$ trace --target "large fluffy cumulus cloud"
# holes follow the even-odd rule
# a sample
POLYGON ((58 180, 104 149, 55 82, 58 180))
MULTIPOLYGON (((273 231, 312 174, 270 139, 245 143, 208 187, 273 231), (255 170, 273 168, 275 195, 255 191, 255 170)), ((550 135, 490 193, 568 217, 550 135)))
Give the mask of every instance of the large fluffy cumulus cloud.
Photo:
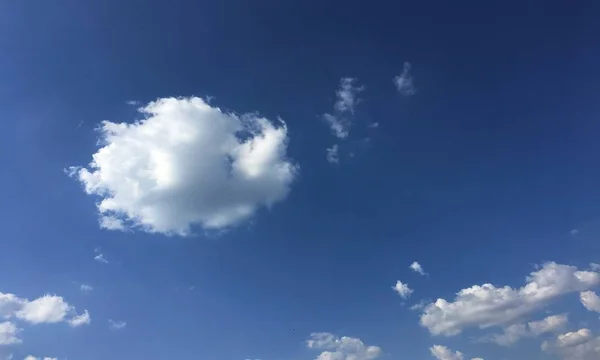
POLYGON ((146 118, 132 124, 104 121, 100 126, 102 147, 96 152, 87 168, 71 168, 71 174, 81 181, 87 193, 101 198, 97 206, 102 227, 114 230, 135 228, 150 232, 186 235, 194 224, 206 229, 220 229, 235 225, 249 218, 261 207, 269 207, 285 198, 297 173, 297 166, 285 157, 289 137, 284 123, 276 124, 255 114, 238 115, 210 105, 200 97, 185 98, 162 98, 138 109, 146 118))
POLYGON ((443 335, 450 336, 459 334, 466 328, 475 327, 484 328, 509 325, 541 308, 549 302, 564 294, 586 290, 600 283, 600 273, 592 271, 579 270, 575 267, 551 262, 545 264, 538 270, 531 273, 526 279, 526 284, 520 288, 513 288, 508 286, 498 287, 491 284, 476 285, 460 290, 452 302, 440 298, 436 302, 426 306, 420 320, 421 325, 428 328, 433 335, 443 335))

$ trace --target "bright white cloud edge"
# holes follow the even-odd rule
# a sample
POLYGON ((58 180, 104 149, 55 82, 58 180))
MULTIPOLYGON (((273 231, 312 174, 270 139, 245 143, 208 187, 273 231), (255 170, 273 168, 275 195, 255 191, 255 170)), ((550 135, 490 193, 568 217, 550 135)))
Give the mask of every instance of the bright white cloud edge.
POLYGON ((600 283, 600 273, 584 270, 578 270, 576 267, 549 262, 526 277, 526 283, 522 288, 498 287, 491 284, 476 285, 459 291, 454 300, 450 302, 441 298, 425 307, 420 319, 420 324, 425 327, 434 335, 443 335, 450 336, 459 334, 466 328, 474 327, 485 328, 496 326, 501 326, 505 327, 541 308, 556 298, 564 294, 586 290, 600 283))
POLYGON ((208 229, 221 229, 237 225, 253 216, 259 208, 272 206, 286 197, 299 168, 285 157, 289 139, 287 128, 282 121, 277 125, 255 114, 238 115, 212 106, 200 97, 183 98, 161 98, 138 109, 146 118, 131 124, 103 121, 99 129, 102 147, 95 153, 88 167, 71 167, 68 173, 83 183, 86 193, 100 198, 97 208, 100 215, 100 226, 110 230, 136 229, 155 233, 189 235, 195 225, 208 229))
POLYGON ((398 280, 396 283, 392 288, 399 296, 405 299, 406 299, 411 296, 411 295, 414 291, 413 289, 409 288, 408 284, 403 283, 402 281, 398 280))
POLYGON ((377 346, 369 346, 364 344, 363 341, 357 338, 344 336, 339 337, 331 333, 312 333, 306 343, 308 348, 322 351, 314 360, 373 360, 382 356, 382 349, 377 346))

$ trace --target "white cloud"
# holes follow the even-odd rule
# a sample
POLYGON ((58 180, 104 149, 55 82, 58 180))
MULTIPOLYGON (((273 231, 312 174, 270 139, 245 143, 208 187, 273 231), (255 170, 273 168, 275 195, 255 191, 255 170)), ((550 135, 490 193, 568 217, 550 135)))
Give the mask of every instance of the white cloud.
POLYGON ((54 295, 46 295, 28 302, 27 301, 22 308, 16 312, 16 317, 34 324, 45 323, 55 323, 64 321, 67 316, 74 311, 74 308, 66 302, 62 297, 54 295))
POLYGON ((115 321, 111 319, 108 320, 109 326, 110 328, 114 330, 118 330, 122 329, 127 326, 127 323, 123 321, 115 321))
POLYGON ((505 328, 502 334, 495 334, 489 337, 489 341, 497 344, 503 346, 508 346, 512 345, 518 341, 523 337, 528 336, 527 326, 523 324, 515 324, 509 326, 505 328))
POLYGON ((502 346, 510 346, 525 337, 532 337, 551 332, 555 332, 563 328, 568 322, 568 317, 565 313, 560 315, 555 315, 549 316, 539 321, 532 321, 527 324, 514 324, 505 328, 502 334, 495 334, 488 337, 485 337, 481 340, 492 342, 502 346))
POLYGON ((100 217, 99 222, 99 224, 102 229, 111 230, 125 231, 128 229, 127 228, 123 220, 115 216, 107 215, 100 217))
POLYGON ((57 360, 57 358, 45 357, 41 358, 30 355, 26 357, 25 356, 24 360, 57 360))
POLYGON ((403 66, 403 70, 402 74, 394 78, 394 82, 398 91, 399 91, 401 95, 406 96, 410 96, 415 94, 416 90, 413 83, 413 79, 411 73, 411 65, 409 62, 405 62, 403 66))
POLYGON ((556 342, 557 347, 570 347, 578 345, 584 343, 588 341, 592 338, 592 334, 590 330, 584 328, 574 332, 570 332, 563 334, 558 335, 556 342))
POLYGON ((73 327, 77 327, 82 325, 86 325, 91 323, 91 318, 88 311, 86 309, 83 314, 76 316, 69 320, 69 324, 73 327))
POLYGON ((549 316, 539 321, 532 321, 528 323, 529 331, 532 334, 536 336, 542 334, 556 331, 564 327, 568 322, 568 316, 565 314, 561 314, 559 315, 555 315, 549 316))
POLYGON ((410 269, 411 269, 416 272, 422 275, 427 275, 423 268, 419 263, 415 261, 410 265, 410 269))
POLYGON ((350 113, 354 113, 355 109, 355 106, 359 100, 357 98, 358 93, 362 91, 365 88, 355 86, 356 79, 348 77, 341 79, 340 84, 340 88, 336 91, 337 99, 334 108, 337 112, 342 113, 346 112, 350 113))
POLYGON ((595 292, 591 291, 580 292, 580 300, 583 305, 587 310, 595 312, 600 312, 600 298, 595 292))
POLYGON ((595 263, 591 263, 590 265, 590 269, 594 271, 600 271, 600 264, 595 263))
POLYGON ((312 349, 319 350, 323 350, 317 357, 315 360, 373 360, 379 358, 382 354, 382 350, 377 346, 366 346, 359 338, 345 337, 338 337, 330 333, 313 333, 307 342, 307 346, 312 349))
POLYGON ((541 269, 533 272, 526 278, 526 283, 523 287, 515 289, 508 286, 498 287, 491 284, 476 285, 459 291, 453 301, 449 302, 441 298, 426 307, 420 319, 421 325, 428 328, 431 334, 451 336, 458 334, 465 328, 473 327, 486 328, 494 326, 507 326, 539 309, 555 298, 568 293, 582 291, 600 283, 600 274, 590 271, 580 271, 575 267, 550 262, 543 265, 541 269))
POLYGON ((417 303, 409 307, 409 310, 414 311, 420 310, 424 309, 427 304, 431 301, 429 300, 422 300, 417 303))
POLYGON ((339 163, 339 148, 337 144, 336 144, 331 147, 326 149, 326 157, 328 162, 331 163, 339 163))
POLYGON ((334 110, 332 114, 328 113, 324 114, 324 120, 330 127, 335 136, 341 139, 348 137, 352 123, 352 117, 354 114, 356 105, 359 101, 358 96, 359 93, 364 90, 364 86, 355 86, 356 79, 348 77, 340 79, 340 87, 336 92, 337 99, 334 105, 334 110))
POLYGON ((18 297, 16 295, 9 293, 4 293, 0 292, 0 318, 9 318, 13 316, 16 311, 17 311, 25 304, 26 300, 18 297))
POLYGON ((593 336, 590 330, 585 328, 583 328, 577 331, 558 335, 554 342, 546 341, 541 345, 542 350, 548 353, 560 355, 564 360, 597 360, 600 356, 600 337, 593 336))
POLYGON ((398 280, 395 286, 392 287, 393 290, 398 293, 401 297, 405 299, 409 297, 415 291, 411 289, 410 289, 407 284, 405 284, 398 280))
POLYGON ((461 352, 457 351, 453 353, 450 349, 444 346, 440 345, 435 345, 430 348, 430 350, 431 354, 436 358, 439 360, 463 360, 464 358, 463 354, 461 352))
POLYGON ((94 290, 94 289, 91 285, 85 284, 81 284, 80 287, 80 291, 86 293, 88 293, 94 290))
MULTIPOLYGON (((33 324, 65 322, 70 322, 75 319, 79 318, 74 307, 66 302, 61 296, 53 295, 48 294, 30 301, 30 300, 18 297, 14 294, 0 293, 0 316, 8 319, 14 317, 33 324)), ((86 309, 85 313, 89 317, 86 309)))
POLYGON ((18 338, 18 334, 20 331, 14 323, 7 321, 0 323, 0 345, 4 345, 17 344, 22 342, 22 340, 18 338))
POLYGON ((210 105, 200 97, 185 98, 161 98, 139 109, 146 119, 130 124, 104 121, 100 127, 102 147, 96 152, 87 168, 71 168, 70 173, 84 185, 87 194, 100 196, 101 200, 97 205, 103 227, 121 229, 136 229, 157 233, 187 235, 195 224, 206 229, 221 229, 236 225, 249 218, 261 207, 270 207, 286 197, 299 168, 286 158, 288 138, 287 128, 283 122, 277 126, 267 119, 254 114, 238 115, 210 105))
POLYGON ((94 260, 100 263, 107 264, 108 262, 108 261, 104 256, 104 254, 100 253, 98 253, 94 258, 94 260))

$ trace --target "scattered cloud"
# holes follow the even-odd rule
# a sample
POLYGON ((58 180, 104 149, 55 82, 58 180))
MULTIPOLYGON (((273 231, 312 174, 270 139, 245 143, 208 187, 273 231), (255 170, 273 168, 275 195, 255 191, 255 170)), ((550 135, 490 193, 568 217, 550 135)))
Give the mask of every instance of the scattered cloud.
MULTIPOLYGON (((505 328, 503 333, 491 335, 489 338, 489 342, 492 342, 501 346, 510 346, 529 334, 527 328, 525 324, 515 324, 509 326, 505 328)), ((486 341, 485 337, 482 341, 486 341)))
POLYGON ((580 292, 580 300, 583 305, 587 310, 600 313, 600 298, 595 292, 591 291, 580 292))
POLYGON ((80 291, 84 293, 88 293, 94 290, 94 289, 91 285, 85 284, 81 284, 80 287, 80 291))
POLYGON ((57 360, 57 358, 45 357, 41 358, 30 355, 24 358, 26 359, 23 360, 57 360))
POLYGON ((373 122, 369 124, 368 127, 371 128, 378 128, 380 126, 379 122, 373 122))
POLYGON ((106 215, 99 218, 99 224, 101 228, 107 230, 121 231, 125 231, 128 229, 127 228, 123 220, 115 216, 107 215, 106 215))
POLYGON ((595 263, 591 263, 590 265, 590 269, 594 271, 600 271, 600 264, 595 263))
POLYGON ((83 314, 76 316, 69 320, 69 324, 73 327, 77 327, 82 325, 86 325, 91 323, 91 318, 88 311, 86 309, 83 314))
POLYGON ((326 149, 326 157, 328 162, 331 163, 339 163, 339 148, 337 144, 336 144, 331 147, 326 149))
POLYGON ((577 235, 579 232, 579 230, 577 229, 574 229, 570 230, 570 235, 573 236, 577 235))
POLYGON ((537 336, 538 335, 556 331, 566 326, 568 322, 568 318, 567 314, 561 314, 559 315, 555 315, 549 316, 540 321, 532 321, 528 323, 529 331, 532 334, 537 336))
MULTIPOLYGON (((210 105, 199 97, 184 98, 161 98, 140 108, 146 119, 130 124, 104 121, 100 127, 102 147, 96 152, 87 168, 71 167, 68 172, 85 186, 85 193, 102 198, 97 206, 102 227, 116 229, 136 229, 153 233, 188 235, 195 224, 205 229, 222 229, 236 225, 252 216, 261 207, 270 207, 286 197, 299 168, 286 158, 288 138, 287 128, 283 122, 277 126, 267 119, 254 114, 238 115, 210 105)), ((344 98, 342 103, 353 104, 353 100, 344 98)))
MULTIPOLYGON (((69 304, 60 296, 48 294, 30 301, 30 300, 18 297, 13 294, 0 292, 0 316, 6 319, 15 318, 25 321, 32 324, 50 323, 67 322, 71 322, 81 317, 81 315, 77 315, 75 308, 69 304)), ((83 313, 89 317, 87 310, 83 313)))
POLYGON ((111 319, 108 320, 109 326, 110 328, 114 330, 118 330, 122 329, 127 326, 127 323, 123 321, 115 321, 111 319))
POLYGON ((452 303, 440 298, 436 302, 426 306, 420 320, 421 325, 427 328, 431 334, 450 336, 459 334, 463 329, 473 327, 486 328, 496 326, 507 326, 537 310, 556 298, 564 294, 586 290, 600 283, 600 274, 590 271, 580 271, 575 267, 550 262, 545 264, 538 270, 531 273, 526 279, 526 283, 523 287, 515 289, 508 286, 498 287, 491 284, 476 285, 459 291, 452 303))
POLYGON ((94 258, 94 260, 100 263, 106 264, 110 262, 105 258, 103 253, 98 253, 94 258))
POLYGON ((373 360, 379 358, 382 354, 382 349, 377 346, 366 346, 359 338, 345 337, 339 337, 330 333, 312 333, 307 343, 308 348, 318 350, 323 350, 315 360, 373 360))
POLYGON ((395 286, 391 288, 403 298, 405 299, 409 297, 414 291, 415 290, 409 288, 407 284, 405 284, 398 280, 395 286))
POLYGON ((364 86, 356 86, 356 79, 348 77, 340 79, 340 87, 336 92, 337 99, 334 105, 333 113, 327 113, 323 115, 325 121, 330 127, 334 135, 340 139, 344 139, 348 137, 352 124, 352 116, 354 115, 356 105, 359 101, 358 96, 359 93, 364 90, 364 86))
MULTIPOLYGON (((17 318, 21 319, 33 324, 48 323, 54 323, 66 321, 71 322, 81 317, 75 313, 75 308, 66 302, 61 296, 53 295, 45 295, 41 297, 30 301, 25 300, 22 306, 15 314, 17 318)), ((87 310, 83 313, 89 317, 87 310)))
POLYGON ((409 62, 405 62, 403 66, 403 70, 401 75, 395 77, 394 82, 399 93, 404 96, 410 96, 416 94, 416 90, 413 82, 413 78, 411 74, 411 65, 409 62))
POLYGON ((502 334, 495 334, 481 339, 482 342, 490 342, 495 343, 501 346, 511 346, 523 338, 528 337, 535 337, 545 333, 556 332, 564 328, 568 321, 568 316, 565 314, 549 316, 539 321, 532 321, 527 324, 515 324, 505 327, 502 334))
POLYGON ((15 324, 9 321, 4 322, 0 323, 0 345, 6 345, 17 344, 22 342, 22 340, 18 338, 18 334, 20 331, 15 324))
POLYGON ((409 310, 414 311, 419 311, 425 308, 430 302, 430 300, 422 300, 417 303, 409 307, 409 310))
POLYGON ((410 265, 410 269, 422 275, 427 275, 423 268, 419 263, 415 261, 410 265))
POLYGON ((554 341, 545 341, 541 347, 543 351, 552 354, 557 354, 566 360, 597 360, 600 356, 600 337, 593 336, 590 330, 585 328, 576 331, 558 335, 554 341))
POLYGON ((453 353, 450 349, 444 346, 440 345, 435 345, 430 348, 430 350, 431 354, 436 358, 439 360, 463 360, 464 358, 463 354, 461 352, 457 351, 453 353))

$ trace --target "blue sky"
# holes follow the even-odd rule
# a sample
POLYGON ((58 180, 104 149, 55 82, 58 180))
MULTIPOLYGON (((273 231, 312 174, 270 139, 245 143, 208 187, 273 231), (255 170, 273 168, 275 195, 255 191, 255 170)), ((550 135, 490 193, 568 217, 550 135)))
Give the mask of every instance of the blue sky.
POLYGON ((562 1, 446 2, 276 1, 59 1, 0 1, 0 161, 0 211, 3 231, 0 237, 0 359, 188 359, 234 360, 551 359, 590 360, 600 357, 600 272, 600 203, 598 153, 600 74, 599 5, 589 0, 572 5, 562 1))

